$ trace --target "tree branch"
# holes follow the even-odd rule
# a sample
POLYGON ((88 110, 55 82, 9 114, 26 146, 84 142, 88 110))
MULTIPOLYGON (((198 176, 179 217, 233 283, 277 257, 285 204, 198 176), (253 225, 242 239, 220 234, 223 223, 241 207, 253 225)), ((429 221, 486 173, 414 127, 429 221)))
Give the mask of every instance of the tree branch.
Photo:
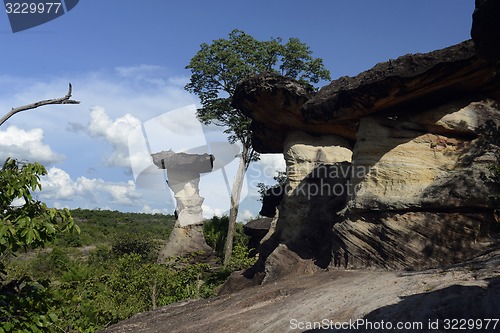
POLYGON ((60 98, 45 100, 40 101, 30 104, 14 108, 0 119, 0 126, 16 113, 36 108, 47 105, 62 104, 79 104, 80 101, 71 100, 72 90, 72 86, 69 82, 69 88, 68 92, 64 97, 60 98))

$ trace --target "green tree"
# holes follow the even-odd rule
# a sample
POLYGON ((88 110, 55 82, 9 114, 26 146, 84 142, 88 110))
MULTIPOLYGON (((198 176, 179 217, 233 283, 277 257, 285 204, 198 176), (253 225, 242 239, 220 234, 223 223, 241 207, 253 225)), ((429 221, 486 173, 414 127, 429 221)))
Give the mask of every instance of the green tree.
POLYGON ((265 194, 266 191, 272 188, 280 186, 285 186, 287 182, 287 176, 285 171, 278 171, 274 177, 272 178, 277 182, 273 185, 268 185, 264 183, 261 182, 256 185, 259 189, 258 191, 260 195, 260 201, 263 202, 265 194))
POLYGON ((38 163, 21 163, 16 160, 8 158, 0 170, 0 332, 4 331, 8 332, 12 331, 49 332, 54 331, 57 318, 50 310, 53 306, 48 289, 49 281, 34 281, 27 276, 11 281, 5 281, 5 261, 9 254, 24 249, 43 247, 54 239, 58 233, 75 230, 79 231, 68 210, 59 211, 55 209, 50 209, 43 203, 34 199, 31 192, 41 188, 40 177, 47 173, 46 169, 38 163))
POLYGON ((329 71, 325 69, 321 59, 312 57, 312 52, 308 46, 296 38, 291 38, 285 43, 279 38, 272 38, 267 41, 259 41, 240 30, 233 30, 229 35, 229 39, 218 39, 209 44, 205 43, 201 44, 201 48, 186 67, 192 73, 190 81, 184 89, 199 96, 202 106, 197 112, 198 119, 206 124, 210 123, 224 127, 230 143, 240 142, 242 146, 238 171, 234 180, 231 195, 228 235, 226 239, 225 250, 224 266, 228 265, 232 251, 234 230, 238 213, 241 189, 244 176, 251 162, 259 159, 259 154, 252 148, 250 125, 252 121, 239 110, 232 107, 231 102, 237 83, 243 79, 259 73, 272 72, 296 79, 300 82, 307 85, 330 79, 329 71))
POLYGON ((22 248, 35 248, 42 247, 54 240, 59 233, 74 230, 79 231, 67 209, 62 210, 50 209, 45 204, 33 198, 32 191, 41 190, 40 177, 47 174, 46 168, 37 163, 21 163, 14 159, 7 158, 0 172, 0 254, 9 251, 15 252, 22 248))
MULTIPOLYGON (((245 269, 253 265, 256 261, 254 257, 249 256, 250 250, 247 245, 250 238, 244 233, 243 223, 236 223, 232 252, 230 259, 226 266, 221 271, 222 274, 229 274, 233 271, 245 269)), ((204 222, 203 227, 203 231, 205 239, 208 245, 216 251, 218 258, 223 260, 226 257, 224 251, 226 250, 224 246, 226 242, 227 233, 229 222, 228 216, 219 217, 215 216, 213 218, 204 222)))

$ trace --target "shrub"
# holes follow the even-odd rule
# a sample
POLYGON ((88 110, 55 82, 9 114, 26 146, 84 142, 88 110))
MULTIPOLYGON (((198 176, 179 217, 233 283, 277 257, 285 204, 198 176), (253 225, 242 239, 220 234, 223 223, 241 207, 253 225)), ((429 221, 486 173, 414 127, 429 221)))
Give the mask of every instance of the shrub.
MULTIPOLYGON (((227 234, 229 219, 227 216, 220 217, 214 216, 212 219, 205 221, 203 228, 205 239, 208 245, 212 247, 217 253, 219 259, 222 260, 224 257, 224 247, 227 234)), ((248 250, 248 236, 244 232, 242 223, 237 223, 235 227, 235 236, 233 244, 232 256, 227 269, 231 271, 244 269, 249 267, 255 263, 255 259, 249 257, 250 248, 248 250)))
POLYGON ((112 252, 115 256, 120 257, 127 254, 136 254, 140 255, 142 259, 147 261, 152 262, 156 261, 158 255, 159 249, 158 243, 144 237, 129 236, 127 237, 119 238, 115 238, 112 245, 112 252))
MULTIPOLYGON (((31 249, 43 247, 56 238, 59 233, 75 230, 79 231, 68 210, 61 211, 50 209, 43 203, 34 199, 31 192, 41 188, 40 177, 47 174, 46 168, 37 163, 21 163, 16 160, 8 158, 0 170, 0 257, 8 253, 14 253, 22 249, 31 249)), ((0 329, 7 332, 50 332, 55 331, 55 325, 58 319, 52 311, 53 307, 53 298, 48 288, 50 282, 46 280, 34 281, 27 275, 6 282, 4 261, 0 261, 0 329)), ((54 262, 60 262, 55 257, 54 262)))

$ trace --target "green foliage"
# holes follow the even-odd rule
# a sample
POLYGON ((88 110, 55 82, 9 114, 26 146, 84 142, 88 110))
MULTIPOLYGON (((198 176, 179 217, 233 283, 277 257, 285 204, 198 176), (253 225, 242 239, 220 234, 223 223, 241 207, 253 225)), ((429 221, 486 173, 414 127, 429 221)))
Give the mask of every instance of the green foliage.
MULTIPOLYGON (((22 249, 34 249, 46 246, 49 242, 53 241, 59 233, 71 231, 79 231, 68 210, 61 211, 50 209, 43 203, 34 199, 32 192, 41 189, 40 177, 47 174, 46 168, 37 163, 21 163, 14 159, 7 158, 0 171, 0 256, 5 259, 9 253, 13 254, 22 249)), ((50 281, 46 280, 35 281, 30 276, 26 275, 11 279, 6 276, 4 259, 0 264, 0 330, 7 332, 55 332, 58 319, 53 310, 54 306, 53 299, 49 290, 50 281)), ((63 265, 64 256, 60 253, 54 253, 53 260, 54 266, 63 265)))
POLYGON ((56 328, 60 321, 55 312, 55 303, 49 289, 49 280, 35 281, 26 276, 21 279, 12 281, 0 287, 0 332, 55 332, 60 331, 56 328))
POLYGON ((250 249, 245 245, 240 244, 236 243, 233 248, 232 255, 229 261, 229 265, 225 268, 230 271, 237 271, 249 268, 256 263, 256 259, 254 256, 250 256, 250 249))
POLYGON ((140 254, 133 253, 120 256, 108 270, 106 274, 90 276, 85 281, 62 283, 58 291, 58 300, 65 305, 60 308, 59 316, 65 318, 66 330, 87 331, 94 331, 121 320, 128 318, 135 313, 142 312, 185 299, 212 296, 214 286, 206 281, 211 272, 208 264, 187 264, 187 259, 179 259, 173 263, 166 265, 145 262, 140 254))
MULTIPOLYGON (((131 315, 185 299, 213 296, 216 287, 222 283, 228 272, 215 271, 207 264, 193 263, 193 258, 178 258, 166 265, 155 263, 158 245, 165 242, 174 223, 173 216, 124 213, 105 211, 78 210, 58 212, 33 199, 31 192, 40 188, 39 179, 47 172, 40 164, 24 164, 8 159, 0 173, 0 189, 2 208, 2 245, 0 254, 1 264, 6 269, 0 276, 0 332, 94 332, 131 315), (79 230, 74 223, 72 214, 84 232, 71 234, 66 231, 79 230), (22 202, 15 204, 21 198, 22 202)), ((245 250, 235 247, 236 252, 244 254, 245 250)), ((247 259, 237 254, 236 258, 242 257, 241 262, 247 259)), ((239 268, 237 260, 233 266, 239 268)))
POLYGON ((308 46, 296 38, 291 38, 285 43, 279 38, 272 38, 267 41, 259 41, 240 30, 232 30, 227 39, 216 39, 211 44, 203 43, 197 53, 186 67, 192 71, 190 83, 185 86, 186 90, 199 96, 202 106, 198 111, 198 116, 201 121, 227 127, 226 132, 229 136, 230 142, 240 141, 247 147, 251 147, 250 136, 250 119, 231 106, 231 99, 238 82, 252 75, 268 72, 274 72, 298 80, 304 84, 318 83, 321 79, 330 80, 329 71, 325 69, 321 59, 312 57, 312 52, 308 46))
MULTIPOLYGON (((228 216, 224 216, 220 217, 214 216, 211 220, 206 220, 203 225, 203 231, 205 240, 209 246, 217 252, 219 257, 223 257, 224 244, 226 240, 229 221, 228 216)), ((234 246, 239 245, 245 247, 248 242, 248 236, 244 234, 243 227, 241 223, 236 223, 235 233, 234 246)))
MULTIPOLYGON (((244 232, 242 223, 236 223, 232 254, 228 265, 227 270, 232 271, 246 269, 255 263, 255 259, 249 256, 250 249, 247 246, 249 238, 244 232)), ((213 218, 204 222, 203 229, 205 239, 208 245, 215 250, 220 261, 224 258, 224 245, 226 241, 229 218, 226 216, 219 217, 215 216, 213 218)))
MULTIPOLYGON (((83 231, 78 237, 84 247, 76 248, 69 242, 60 240, 67 239, 65 234, 45 249, 31 250, 12 259, 9 265, 9 276, 14 281, 19 281, 25 276, 24 284, 33 286, 32 291, 37 293, 39 299, 44 301, 45 305, 39 303, 35 309, 27 308, 29 319, 26 325, 37 322, 38 315, 53 320, 41 331, 50 333, 58 326, 57 332, 95 332, 139 312, 143 312, 181 300, 212 296, 231 271, 215 269, 204 263, 193 263, 194 258, 174 258, 167 264, 156 264, 156 245, 165 241, 173 224, 173 217, 103 211, 76 210, 71 212, 83 231), (33 276, 52 282, 44 286, 34 281, 33 276), (91 237, 95 237, 95 243, 87 243, 91 237)), ((246 247, 246 239, 240 225, 234 249, 230 269, 240 269, 249 264, 246 247)), ((228 218, 214 218, 214 223, 221 228, 227 227, 228 218)))
POLYGON ((42 247, 53 240, 59 233, 74 230, 79 231, 67 209, 63 210, 50 209, 43 203, 34 199, 31 192, 41 188, 40 176, 46 175, 47 171, 43 166, 37 163, 21 163, 13 159, 7 159, 0 171, 0 253, 7 251, 15 252, 21 249, 42 247))
POLYGON ((226 216, 221 217, 213 216, 212 219, 205 221, 203 225, 203 231, 205 240, 208 245, 216 252, 221 256, 223 251, 228 228, 229 218, 226 216))
POLYGON ((54 243, 60 246, 74 246, 75 243, 84 246, 103 244, 111 245, 111 242, 118 239, 124 239, 133 236, 137 238, 156 240, 154 239, 167 239, 175 222, 175 217, 171 215, 132 213, 126 213, 115 211, 99 210, 73 209, 71 214, 80 227, 82 232, 74 236, 70 234, 60 234, 54 243))
POLYGON ((273 178, 276 182, 276 184, 272 185, 267 185, 263 183, 262 182, 257 184, 258 189, 259 188, 258 192, 260 195, 260 201, 262 202, 266 191, 271 188, 277 186, 285 186, 287 182, 287 175, 286 171, 278 171, 274 177, 273 178))
POLYGON ((115 239, 112 245, 112 251, 115 256, 121 256, 127 254, 136 254, 140 255, 142 259, 152 262, 156 261, 158 256, 159 248, 159 244, 150 239, 144 237, 131 235, 130 236, 115 239))

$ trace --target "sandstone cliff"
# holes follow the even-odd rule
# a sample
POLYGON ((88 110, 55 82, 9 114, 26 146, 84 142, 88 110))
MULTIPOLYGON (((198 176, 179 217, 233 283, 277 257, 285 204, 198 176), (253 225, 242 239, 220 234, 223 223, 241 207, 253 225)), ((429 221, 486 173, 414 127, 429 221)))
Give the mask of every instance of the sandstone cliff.
MULTIPOLYGON (((263 153, 283 153, 287 166, 288 180, 274 233, 266 236, 260 246, 258 263, 244 274, 235 271, 217 298, 179 303, 137 316, 109 328, 106 332, 326 332, 447 332, 444 319, 471 319, 485 325, 487 318, 500 319, 500 219, 499 212, 500 186, 491 179, 489 167, 500 162, 500 21, 500 2, 492 0, 477 0, 472 33, 473 40, 426 54, 407 55, 381 64, 355 77, 342 77, 316 93, 287 78, 274 75, 260 75, 241 82, 235 94, 234 104, 252 118, 254 148, 263 153), (333 325, 349 321, 423 324, 403 331, 385 327, 379 330, 364 326, 353 329, 333 325), (440 326, 429 326, 438 320, 440 326)), ((500 325, 479 328, 475 331, 496 332, 500 325)), ((463 331, 474 331, 467 326, 463 331)))
POLYGON ((500 247, 498 215, 500 186, 491 179, 489 167, 500 162, 500 82, 496 44, 492 42, 498 34, 498 25, 491 17, 491 10, 499 10, 487 1, 474 14, 473 36, 478 42, 479 48, 472 40, 425 54, 411 54, 379 64, 355 77, 342 77, 315 93, 292 80, 272 74, 261 75, 243 81, 236 90, 233 104, 253 119, 253 141, 255 149, 263 153, 283 153, 287 165, 288 185, 282 202, 275 234, 262 247, 260 263, 246 275, 253 276, 260 271, 270 277, 270 263, 285 259, 281 245, 322 268, 331 265, 347 267, 379 267, 401 269, 423 269, 459 262, 500 247))

